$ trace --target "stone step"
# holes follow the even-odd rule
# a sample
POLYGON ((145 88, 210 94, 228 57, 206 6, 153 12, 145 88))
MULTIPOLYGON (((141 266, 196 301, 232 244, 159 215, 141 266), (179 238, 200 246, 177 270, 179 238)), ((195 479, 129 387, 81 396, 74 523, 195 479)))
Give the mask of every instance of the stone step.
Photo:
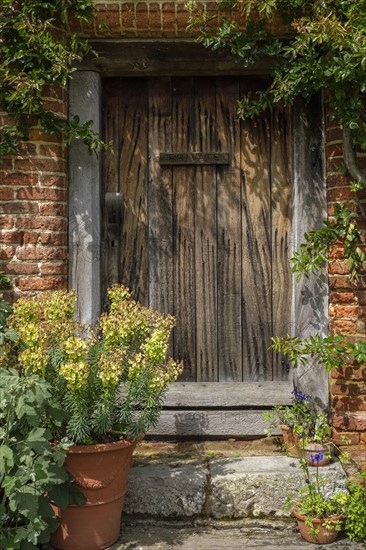
MULTIPOLYGON (((300 486, 304 485, 304 474, 300 469, 298 460, 290 457, 273 455, 274 456, 255 456, 225 457, 210 456, 167 459, 160 461, 156 459, 137 461, 130 471, 128 491, 125 500, 123 518, 131 516, 164 519, 179 518, 211 518, 215 520, 249 518, 285 518, 290 516, 290 510, 284 509, 289 490, 296 495, 300 486)), ((319 468, 319 473, 327 479, 326 490, 328 494, 346 487, 346 475, 340 463, 335 460, 327 466, 319 468)), ((313 477, 317 468, 311 468, 313 477)))

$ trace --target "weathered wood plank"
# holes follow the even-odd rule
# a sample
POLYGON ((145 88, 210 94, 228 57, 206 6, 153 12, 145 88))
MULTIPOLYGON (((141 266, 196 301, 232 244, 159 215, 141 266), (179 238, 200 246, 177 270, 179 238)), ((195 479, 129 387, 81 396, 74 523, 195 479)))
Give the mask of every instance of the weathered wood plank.
POLYGON ((149 161, 148 194, 149 244, 149 305, 154 308, 164 313, 173 313, 173 295, 174 291, 173 268, 173 222, 172 199, 172 168, 160 166, 159 159, 160 151, 171 149, 172 143, 171 112, 171 90, 170 79, 156 78, 149 80, 149 161))
MULTIPOLYGON (((271 356, 267 351, 272 333, 271 250, 271 216, 269 146, 270 127, 267 115, 242 122, 242 158, 241 163, 245 178, 242 195, 242 225, 243 271, 242 285, 243 291, 243 335, 242 339, 244 364, 243 373, 243 380, 272 380, 271 363, 271 356)), ((242 82, 242 92, 247 91, 246 83, 242 82)))
POLYGON ((175 76, 224 74, 268 74, 272 63, 272 58, 262 59, 245 70, 226 53, 214 52, 193 41, 168 41, 162 42, 156 41, 136 42, 114 39, 109 41, 104 39, 100 41, 92 40, 93 49, 98 53, 98 57, 84 61, 82 66, 101 73, 103 77, 118 76, 122 74, 126 76, 171 76, 173 67, 175 76))
POLYGON ((178 407, 185 408, 191 408, 206 407, 210 408, 233 407, 259 407, 291 404, 291 392, 293 388, 293 383, 288 381, 269 381, 261 383, 249 382, 240 383, 236 382, 175 382, 169 389, 164 401, 164 408, 178 407))
POLYGON ((217 219, 218 261, 217 265, 218 275, 218 334, 219 380, 241 381, 243 376, 242 369, 242 354, 241 339, 242 325, 241 310, 242 288, 241 274, 242 270, 242 243, 241 226, 242 208, 241 204, 240 125, 236 112, 237 101, 240 96, 239 82, 237 78, 227 78, 223 81, 217 79, 216 96, 216 125, 218 133, 218 146, 220 150, 230 152, 230 167, 217 167, 217 219))
MULTIPOLYGON (((195 319, 196 341, 196 356, 197 380, 218 381, 217 354, 217 278, 216 274, 217 254, 216 225, 217 221, 216 188, 216 166, 210 166, 196 167, 194 184, 196 194, 195 199, 195 278, 196 294, 195 299, 196 315, 195 319)), ((215 79, 195 79, 195 118, 194 122, 195 128, 193 148, 197 150, 216 151, 216 138, 215 105, 215 79)))
MULTIPOLYGON (((294 142, 294 192, 292 198, 292 212, 293 222, 291 243, 292 247, 291 254, 298 248, 303 241, 305 232, 321 227, 327 216, 326 199, 326 188, 324 158, 324 137, 322 124, 323 116, 322 97, 320 92, 309 101, 298 99, 293 108, 294 142)), ((293 306, 294 314, 291 335, 297 335, 304 338, 317 333, 326 335, 328 331, 328 293, 329 289, 326 267, 322 273, 318 272, 293 283, 293 306)), ((309 360, 306 365, 300 366, 294 372, 296 382, 299 387, 314 396, 325 408, 328 404, 329 398, 329 377, 327 372, 313 360, 309 360)))
POLYGON ((111 81, 104 82, 103 106, 104 120, 104 140, 111 143, 115 154, 111 155, 106 153, 103 156, 103 173, 102 177, 104 197, 102 201, 103 223, 102 270, 102 295, 104 300, 106 300, 107 294, 107 290, 112 284, 120 282, 120 247, 121 243, 120 228, 121 219, 124 208, 124 199, 119 186, 119 153, 121 137, 120 116, 119 106, 120 98, 120 81, 115 79, 111 81), (108 196, 116 195, 118 192, 122 206, 118 212, 118 219, 113 219, 113 214, 111 210, 115 204, 108 205, 108 196))
POLYGON ((109 110, 108 104, 111 100, 111 115, 108 119, 112 124, 112 128, 106 131, 106 135, 113 135, 115 145, 114 160, 112 155, 106 156, 105 163, 106 185, 105 192, 111 192, 116 191, 122 194, 123 208, 121 219, 119 236, 114 235, 107 240, 107 259, 105 273, 106 287, 115 282, 121 282, 128 286, 133 292, 134 297, 144 303, 148 302, 148 263, 146 195, 147 163, 147 82, 144 78, 138 81, 134 79, 119 79, 114 82, 116 90, 110 92, 110 96, 106 96, 107 114, 109 110), (118 256, 118 268, 114 269, 116 253, 118 256))
MULTIPOLYGON (((278 106, 272 110, 271 139, 271 209, 272 217, 271 221, 272 247, 272 257, 271 261, 272 273, 272 308, 273 316, 272 320, 273 336, 285 336, 291 333, 289 310, 291 310, 292 292, 292 280, 289 249, 291 232, 290 209, 290 203, 292 188, 292 140, 291 115, 290 110, 278 106)), ((272 377, 277 380, 287 380, 289 373, 289 364, 284 355, 272 352, 272 377)))
POLYGON ((124 217, 121 229, 121 281, 131 289, 135 298, 147 304, 148 300, 148 258, 147 235, 146 191, 147 171, 147 83, 145 79, 138 81, 134 80, 125 88, 123 79, 121 79, 121 88, 120 105, 121 143, 119 153, 119 188, 124 197, 125 204, 124 217))
MULTIPOLYGON (((196 345, 195 322, 196 301, 195 290, 194 232, 195 188, 194 182, 195 168, 176 166, 173 169, 173 219, 174 261, 173 269, 174 289, 174 314, 177 320, 177 326, 174 339, 174 355, 178 360, 182 360, 184 365, 183 379, 196 380, 196 345)), ((193 79, 176 78, 172 80, 172 151, 189 151, 195 141, 194 106, 194 84, 193 79)))
MULTIPOLYGON (((79 140, 75 140, 73 146, 70 150, 69 165, 69 225, 68 229, 69 237, 69 263, 68 267, 69 281, 71 288, 75 289, 78 296, 77 312, 78 320, 87 325, 95 323, 100 313, 101 303, 101 278, 99 258, 101 246, 101 223, 100 178, 101 172, 100 159, 90 155, 87 146, 79 140)), ((78 115, 82 123, 92 120, 93 130, 98 136, 101 128, 101 115, 99 107, 99 100, 101 89, 101 83, 100 76, 93 72, 85 71, 74 74, 70 86, 70 116, 78 115)))
MULTIPOLYGON (((182 410, 178 411, 168 411, 162 410, 159 421, 156 427, 149 430, 147 434, 153 436, 166 436, 195 437, 211 436, 218 437, 236 437, 263 436, 265 428, 269 425, 262 419, 263 410, 241 410, 233 411, 225 410, 217 411, 213 410, 205 411, 182 410)), ((274 430, 273 434, 279 434, 281 430, 274 430)))

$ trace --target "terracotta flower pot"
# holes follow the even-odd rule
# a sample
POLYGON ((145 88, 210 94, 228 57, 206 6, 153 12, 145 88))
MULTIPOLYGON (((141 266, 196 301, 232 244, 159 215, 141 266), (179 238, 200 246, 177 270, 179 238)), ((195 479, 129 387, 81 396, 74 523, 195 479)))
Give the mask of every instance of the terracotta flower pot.
POLYGON ((90 445, 77 445, 70 448, 65 462, 65 466, 69 473, 74 477, 76 486, 83 492, 87 499, 86 505, 71 505, 65 510, 56 509, 61 521, 60 526, 51 538, 51 544, 57 550, 100 550, 111 546, 119 538, 122 508, 127 487, 128 475, 132 460, 132 455, 138 440, 131 441, 119 441, 106 444, 90 445))
POLYGON ((288 452, 290 456, 295 457, 299 457, 299 439, 297 434, 287 425, 279 425, 282 431, 284 443, 288 452))
POLYGON ((327 465, 331 461, 330 452, 330 447, 328 444, 312 443, 307 446, 302 452, 306 459, 309 466, 317 466, 321 467, 327 465), (317 458, 322 457, 318 461, 317 458))
POLYGON ((312 528, 304 522, 307 519, 298 512, 298 507, 295 507, 292 512, 297 520, 299 531, 303 539, 309 542, 317 544, 327 544, 331 543, 335 541, 338 535, 338 531, 333 527, 325 527, 324 524, 325 521, 342 521, 344 516, 343 515, 339 515, 322 519, 314 518, 312 521, 313 527, 318 530, 317 536, 312 536, 310 532, 312 528))

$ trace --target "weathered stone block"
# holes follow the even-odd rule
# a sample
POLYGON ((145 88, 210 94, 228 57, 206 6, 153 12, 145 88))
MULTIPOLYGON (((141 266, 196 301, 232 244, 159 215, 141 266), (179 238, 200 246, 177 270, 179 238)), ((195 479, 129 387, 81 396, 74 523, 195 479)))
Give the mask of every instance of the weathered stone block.
MULTIPOLYGON (((286 500, 290 490, 296 495, 300 486, 304 483, 304 475, 299 466, 299 461, 288 457, 272 457, 247 457, 236 460, 230 459, 224 459, 211 462, 211 484, 212 516, 216 519, 228 518, 286 516, 290 516, 290 510, 284 510, 286 500)), ((328 466, 321 468, 321 474, 329 480, 326 485, 326 492, 330 494, 338 489, 345 488, 346 476, 339 463, 333 463, 328 466)), ((315 468, 312 468, 312 475, 315 475, 315 468)))
POLYGON ((189 517, 201 515, 204 507, 207 485, 208 471, 206 465, 195 463, 175 464, 155 464, 144 466, 136 466, 131 470, 128 483, 129 487, 126 495, 124 507, 124 514, 145 514, 149 516, 164 518, 173 517, 189 517))

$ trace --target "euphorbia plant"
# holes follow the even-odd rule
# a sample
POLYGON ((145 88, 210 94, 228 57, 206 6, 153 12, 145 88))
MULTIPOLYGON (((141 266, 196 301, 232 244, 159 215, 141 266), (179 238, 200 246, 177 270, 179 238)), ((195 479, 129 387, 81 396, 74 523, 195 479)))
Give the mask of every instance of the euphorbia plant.
POLYGON ((52 393, 63 405, 67 413, 67 419, 55 435, 56 439, 67 435, 76 443, 92 443, 106 440, 138 437, 157 422, 163 397, 169 384, 177 378, 181 368, 175 361, 167 359, 170 333, 175 323, 174 317, 163 315, 132 300, 128 288, 116 285, 108 291, 110 302, 110 311, 101 315, 98 325, 92 329, 75 321, 76 294, 72 291, 50 291, 37 298, 21 298, 15 303, 13 313, 9 320, 9 325, 18 331, 21 341, 18 351, 18 360, 25 372, 36 373, 52 384, 52 393))

